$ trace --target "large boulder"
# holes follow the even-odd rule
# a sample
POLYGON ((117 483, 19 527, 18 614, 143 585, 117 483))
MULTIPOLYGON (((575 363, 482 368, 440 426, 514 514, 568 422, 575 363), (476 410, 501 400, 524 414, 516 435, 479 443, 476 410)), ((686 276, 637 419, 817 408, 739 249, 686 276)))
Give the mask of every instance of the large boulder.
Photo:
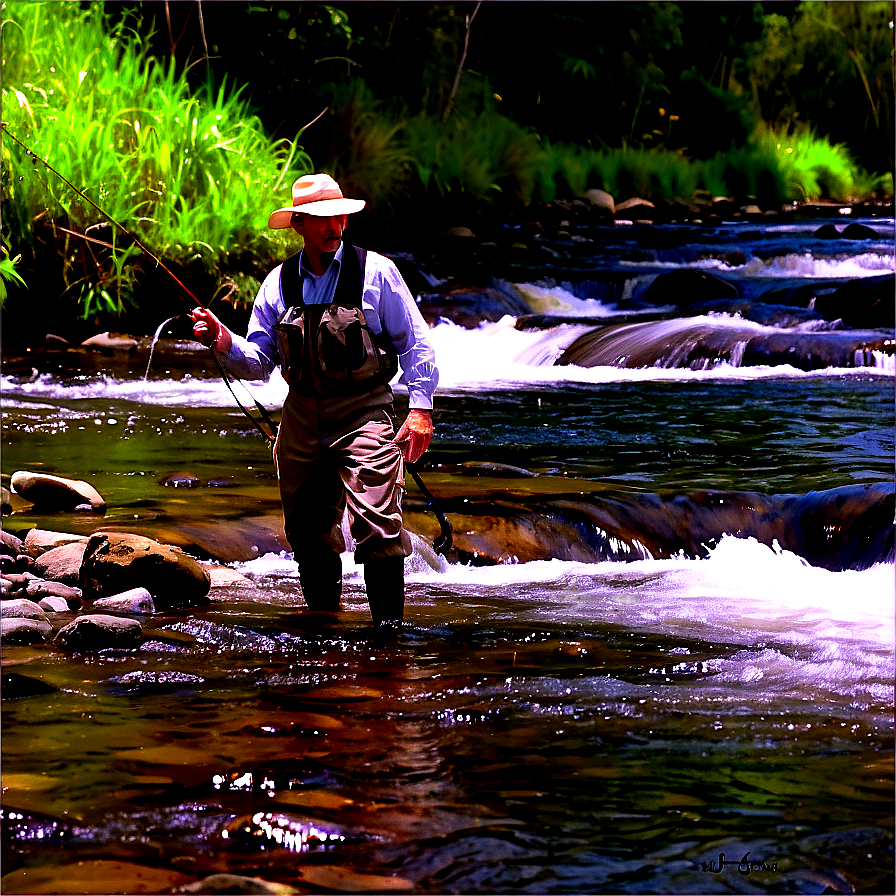
POLYGON ((91 651, 111 648, 128 649, 138 647, 144 639, 141 625, 136 620, 103 614, 91 614, 82 616, 60 629, 55 638, 55 644, 64 650, 91 651))
POLYGON ((177 549, 142 536, 124 533, 96 533, 88 540, 80 573, 80 585, 86 599, 110 597, 135 588, 143 587, 151 594, 157 611, 207 605, 210 586, 210 575, 195 560, 177 549))
POLYGON ((24 471, 16 471, 11 478, 11 485, 15 492, 34 504, 36 508, 51 510, 70 510, 89 505, 91 510, 100 511, 105 510, 106 502, 92 485, 81 480, 75 480, 43 473, 36 473, 24 471))

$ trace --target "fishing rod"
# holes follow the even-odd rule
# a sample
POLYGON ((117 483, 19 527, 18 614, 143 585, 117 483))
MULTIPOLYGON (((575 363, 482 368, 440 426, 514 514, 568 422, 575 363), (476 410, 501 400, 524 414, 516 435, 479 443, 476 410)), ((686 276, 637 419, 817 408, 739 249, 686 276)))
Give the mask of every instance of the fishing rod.
MULTIPOLYGON (((3 132, 22 148, 34 162, 39 162, 66 184, 70 189, 130 238, 137 247, 150 258, 177 283, 198 307, 207 310, 207 306, 185 285, 177 275, 128 228, 112 216, 55 168, 45 159, 38 155, 10 131, 7 122, 0 122, 3 132)), ((264 407, 252 396, 252 400, 267 428, 262 425, 243 404, 233 390, 230 377, 211 346, 210 353, 226 386, 243 413, 273 446, 276 436, 276 426, 264 407)), ((86 235, 62 228, 66 232, 92 242, 100 242, 86 235)))
MULTIPOLYGON (((178 278, 176 274, 127 227, 113 217, 56 169, 45 159, 38 155, 10 131, 7 122, 0 122, 1 130, 24 150, 34 162, 39 162, 66 184, 70 189, 130 238, 137 247, 150 258, 177 283, 199 308, 207 310, 207 306, 178 278)), ((222 379, 239 408, 271 445, 272 450, 276 440, 277 426, 257 399, 250 395, 255 406, 265 423, 265 428, 241 402, 231 384, 231 378, 211 345, 209 349, 222 379)), ((405 464, 439 521, 441 533, 433 542, 434 549, 439 553, 446 554, 453 544, 453 533, 451 524, 422 480, 412 463, 405 464)), ((62 227, 65 232, 92 242, 100 243, 114 249, 112 245, 62 227)), ((318 119, 326 112, 326 107, 318 119)))

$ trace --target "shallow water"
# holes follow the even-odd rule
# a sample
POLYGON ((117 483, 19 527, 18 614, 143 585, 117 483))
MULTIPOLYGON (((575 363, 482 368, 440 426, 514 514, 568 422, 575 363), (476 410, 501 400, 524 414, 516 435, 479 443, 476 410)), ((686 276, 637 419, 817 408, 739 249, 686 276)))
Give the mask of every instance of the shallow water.
MULTIPOLYGON (((211 607, 142 620, 159 633, 138 651, 70 657, 52 649, 4 648, 3 676, 24 675, 52 686, 47 693, 15 699, 7 680, 3 704, 3 892, 36 892, 40 873, 83 893, 99 859, 184 874, 183 882, 227 870, 287 883, 307 892, 406 887, 420 893, 893 892, 893 564, 830 573, 773 546, 726 536, 704 558, 588 563, 555 560, 485 567, 439 562, 423 551, 409 559, 406 623, 398 632, 371 628, 360 571, 346 554, 344 612, 331 616, 304 612, 294 561, 278 551, 230 566, 243 578, 213 590, 211 607)), ((444 323, 433 331, 444 373, 426 482, 447 506, 605 493, 685 494, 701 488, 791 495, 893 479, 893 371, 718 368, 699 371, 552 368, 538 362, 537 335, 496 324, 470 332, 444 323)), ((189 523, 275 516, 279 505, 269 452, 215 380, 164 365, 144 384, 139 358, 132 374, 40 372, 41 358, 33 375, 4 380, 3 472, 29 468, 90 479, 109 502, 106 515, 13 513, 3 527, 91 532, 98 524, 158 533, 189 523), (188 490, 159 484, 175 471, 190 471, 205 484, 188 490)), ((407 502, 411 524, 435 526, 413 490, 407 502)), ((277 380, 253 391, 273 408, 283 390, 277 380)), ((139 892, 137 872, 118 869, 119 892, 139 892)))

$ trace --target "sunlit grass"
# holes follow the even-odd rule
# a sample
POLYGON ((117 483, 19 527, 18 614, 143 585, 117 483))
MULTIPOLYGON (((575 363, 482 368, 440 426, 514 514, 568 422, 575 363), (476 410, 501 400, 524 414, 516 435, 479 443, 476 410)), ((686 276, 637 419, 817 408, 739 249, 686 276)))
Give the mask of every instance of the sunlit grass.
MULTIPOLYGON (((99 3, 83 9, 76 3, 38 2, 3 4, 3 117, 10 131, 160 256, 214 273, 222 281, 242 272, 234 256, 264 268, 287 251, 279 232, 266 230, 266 215, 287 197, 293 179, 311 168, 309 159, 292 140, 271 141, 239 92, 226 84, 191 95, 185 77, 148 56, 138 34, 119 28, 107 33, 99 3)), ((82 233, 105 219, 42 165, 37 164, 6 137, 2 147, 3 226, 16 251, 26 255, 36 239, 60 241, 59 225, 82 233)), ((115 255, 96 269, 96 255, 67 235, 64 271, 67 290, 80 297, 84 310, 122 311, 138 269, 115 255)), ((238 299, 251 301, 252 295, 237 295, 238 299)))
POLYGON ((500 203, 505 205, 576 198, 591 188, 603 189, 620 201, 633 196, 691 203, 698 194, 729 196, 741 202, 756 201, 764 208, 775 209, 793 202, 822 198, 841 200, 866 198, 876 190, 892 192, 892 178, 868 175, 857 166, 846 149, 808 131, 788 138, 760 130, 747 145, 726 151, 708 160, 692 159, 680 151, 626 147, 598 150, 565 144, 551 144, 487 106, 474 116, 457 115, 445 123, 418 116, 393 133, 428 196, 443 200, 459 194, 475 202, 500 203))

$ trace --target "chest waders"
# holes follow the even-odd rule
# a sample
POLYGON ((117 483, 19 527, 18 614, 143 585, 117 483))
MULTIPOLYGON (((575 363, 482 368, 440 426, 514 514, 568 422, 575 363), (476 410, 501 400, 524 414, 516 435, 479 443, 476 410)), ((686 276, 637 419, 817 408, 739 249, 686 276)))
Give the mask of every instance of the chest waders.
MULTIPOLYGON (((362 307, 366 250, 345 245, 334 297, 330 303, 305 304, 302 297, 302 273, 299 267, 299 254, 286 260, 281 267, 281 291, 286 308, 274 326, 283 376, 292 392, 305 398, 320 400, 357 397, 358 406, 363 405, 366 393, 376 392, 379 397, 398 370, 397 353, 385 333, 374 334, 367 323, 362 307)), ((304 544, 302 539, 293 545, 305 602, 312 610, 337 611, 340 605, 342 564, 338 552, 317 544, 304 544)), ((404 551, 402 547, 402 556, 365 556, 362 562, 369 607, 374 622, 399 622, 403 619, 404 599, 404 551)), ((317 509, 309 504, 304 513, 323 513, 324 508, 317 509)), ((403 530, 398 543, 408 539, 403 530)))

